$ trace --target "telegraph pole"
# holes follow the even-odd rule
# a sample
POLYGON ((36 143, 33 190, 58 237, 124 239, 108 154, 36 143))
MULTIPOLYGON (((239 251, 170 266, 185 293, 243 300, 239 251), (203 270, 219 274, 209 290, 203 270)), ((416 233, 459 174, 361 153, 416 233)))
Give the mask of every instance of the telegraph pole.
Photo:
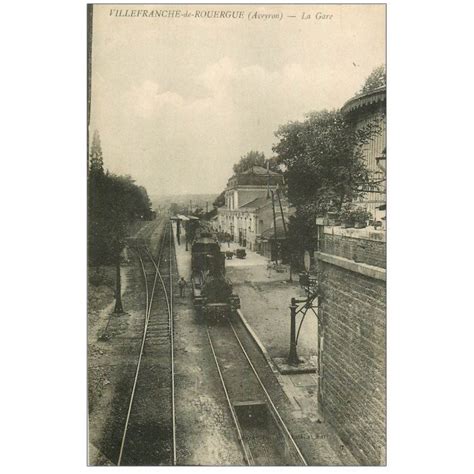
POLYGON ((124 312, 122 303, 121 292, 121 278, 120 257, 120 253, 119 251, 116 260, 116 278, 115 299, 115 303, 114 314, 123 314, 124 312))
POLYGON ((267 193, 266 197, 269 198, 270 196, 270 181, 269 164, 269 160, 267 160, 267 193))
MULTIPOLYGON (((281 201, 278 186, 276 192, 279 203, 280 210, 282 218, 284 233, 285 237, 285 241, 288 245, 288 237, 285 219, 283 212, 282 205, 281 201)), ((290 259, 289 266, 289 281, 292 282, 292 257, 291 250, 288 246, 289 255, 289 261, 290 259)))
POLYGON ((276 220, 276 216, 274 198, 274 193, 272 189, 271 193, 272 203, 273 216, 274 224, 274 231, 275 251, 275 259, 277 265, 278 263, 278 248, 277 235, 276 220))

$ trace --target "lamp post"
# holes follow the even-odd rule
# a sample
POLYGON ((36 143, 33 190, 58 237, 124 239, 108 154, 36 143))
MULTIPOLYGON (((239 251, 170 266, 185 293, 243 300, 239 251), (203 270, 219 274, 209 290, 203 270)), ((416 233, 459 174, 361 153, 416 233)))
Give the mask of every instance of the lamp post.
POLYGON ((290 349, 289 353, 288 360, 289 365, 293 365, 294 366, 299 365, 300 361, 297 355, 296 346, 296 314, 297 306, 295 298, 291 298, 290 311, 290 319, 291 317, 290 326, 290 349))
POLYGON ((318 298, 318 289, 316 280, 309 277, 309 274, 306 280, 301 282, 305 288, 306 294, 306 299, 301 299, 291 298, 291 303, 289 307, 290 311, 290 348, 288 358, 288 365, 297 366, 302 362, 297 355, 297 345, 299 334, 307 312, 311 310, 318 318, 318 314, 314 310, 318 308, 319 303, 318 298), (296 317, 299 312, 303 315, 299 324, 298 331, 296 331, 296 317), (302 304, 303 304, 298 310, 298 304, 302 304))

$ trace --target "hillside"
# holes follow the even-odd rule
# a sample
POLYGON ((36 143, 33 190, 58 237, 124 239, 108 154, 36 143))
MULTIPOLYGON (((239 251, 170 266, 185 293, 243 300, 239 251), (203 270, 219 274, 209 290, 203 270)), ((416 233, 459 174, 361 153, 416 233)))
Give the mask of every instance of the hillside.
POLYGON ((171 203, 177 203, 181 207, 186 207, 192 204, 192 208, 200 207, 206 210, 206 201, 210 211, 212 208, 212 204, 218 195, 217 193, 215 194, 193 194, 171 195, 154 195, 150 196, 152 203, 152 208, 157 209, 160 207, 164 207, 168 208, 171 203))

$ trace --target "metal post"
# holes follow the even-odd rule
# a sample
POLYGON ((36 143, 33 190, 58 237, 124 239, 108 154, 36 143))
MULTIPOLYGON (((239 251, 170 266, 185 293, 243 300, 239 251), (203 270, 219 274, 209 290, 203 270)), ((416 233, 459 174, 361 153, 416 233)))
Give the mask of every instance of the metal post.
POLYGON ((189 221, 185 221, 184 225, 185 237, 185 250, 188 251, 188 247, 189 235, 190 228, 189 221))
POLYGON ((291 318, 290 335, 290 350, 288 358, 288 364, 294 366, 298 365, 300 361, 298 358, 296 348, 296 312, 297 306, 295 298, 291 298, 290 313, 291 318))
POLYGON ((273 212, 274 230, 275 253, 275 263, 278 264, 278 242, 277 237, 276 218, 275 206, 274 197, 274 193, 272 189, 271 193, 272 205, 273 212))
POLYGON ((267 162, 267 196, 266 194, 267 200, 270 196, 270 178, 269 165, 270 161, 268 159, 267 162))
POLYGON ((116 278, 115 299, 116 299, 115 303, 114 314, 123 314, 124 312, 122 303, 121 292, 121 279, 120 258, 120 254, 119 252, 116 262, 116 278))
POLYGON ((288 235, 286 225, 285 219, 279 192, 279 189, 277 188, 276 192, 279 203, 280 211, 281 213, 284 232, 285 237, 285 241, 289 254, 289 281, 292 282, 292 258, 291 249, 289 245, 288 239, 288 235))

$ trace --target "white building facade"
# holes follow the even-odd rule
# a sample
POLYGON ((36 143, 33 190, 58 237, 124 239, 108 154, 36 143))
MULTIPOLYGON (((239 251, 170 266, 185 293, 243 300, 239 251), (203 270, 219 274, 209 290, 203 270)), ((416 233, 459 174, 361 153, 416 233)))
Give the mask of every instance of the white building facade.
MULTIPOLYGON (((283 178, 281 174, 269 171, 257 165, 244 172, 233 176, 229 179, 225 193, 225 205, 218 209, 217 219, 215 223, 215 230, 220 233, 229 234, 232 240, 243 246, 256 251, 258 246, 258 238, 264 230, 272 226, 273 210, 271 194, 273 190, 276 216, 281 220, 281 215, 277 192, 277 187, 283 183, 283 178)), ((283 213, 288 207, 286 201, 282 199, 283 213)))

